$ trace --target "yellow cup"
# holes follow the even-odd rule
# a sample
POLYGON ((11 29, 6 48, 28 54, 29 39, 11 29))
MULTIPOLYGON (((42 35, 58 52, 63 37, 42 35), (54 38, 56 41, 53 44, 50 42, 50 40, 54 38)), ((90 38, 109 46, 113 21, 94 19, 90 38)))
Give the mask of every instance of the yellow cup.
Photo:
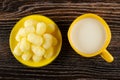
POLYGON ((62 43, 62 36, 60 31, 58 27, 55 23, 54 21, 53 21, 49 18, 45 16, 39 15, 29 15, 31 16, 27 16, 23 18, 19 21, 18 21, 14 27, 13 28, 10 35, 9 42, 10 47, 11 51, 16 59, 21 63, 30 67, 40 67, 45 66, 52 62, 58 55, 61 49, 62 43), (27 20, 29 19, 32 19, 37 21, 40 22, 45 22, 47 24, 51 24, 55 25, 56 30, 54 30, 56 31, 51 34, 55 36, 53 37, 56 37, 58 41, 57 45, 54 47, 54 52, 53 56, 49 59, 43 59, 39 62, 33 62, 32 60, 26 61, 24 61, 21 57, 14 55, 13 51, 18 42, 16 41, 15 37, 18 31, 22 26, 23 28, 23 23, 27 20))
MULTIPOLYGON (((80 16, 74 20, 70 26, 69 30, 68 31, 68 39, 72 48, 79 54, 85 57, 92 57, 98 55, 100 55, 104 60, 108 62, 112 62, 114 59, 110 53, 106 50, 107 47, 110 42, 111 38, 111 34, 108 24, 99 16, 95 14, 89 13, 87 14, 85 14, 80 16), (78 24, 79 21, 86 19, 89 19, 87 18, 93 19, 99 22, 101 26, 102 24, 103 27, 105 32, 104 36, 105 34, 105 40, 102 46, 101 45, 101 49, 100 47, 97 51, 87 54, 89 53, 84 52, 84 50, 82 51, 79 49, 80 48, 75 45, 80 43, 79 42, 81 40, 81 39, 75 37, 79 37, 77 36, 79 36, 79 29, 76 31, 72 31, 75 30, 76 24, 78 24), (78 42, 79 43, 74 43, 77 41, 78 41, 78 42), (74 38, 73 40, 73 35, 74 37, 75 38, 76 38, 76 39, 75 39, 74 38), (75 34, 74 33, 78 35, 74 35, 73 34, 75 34), (80 39, 79 40, 75 40, 77 39, 80 39)), ((84 25, 84 22, 80 23, 84 25)), ((81 25, 77 26, 79 27, 83 26, 81 25)), ((85 23, 86 25, 88 24, 86 23, 85 23)))

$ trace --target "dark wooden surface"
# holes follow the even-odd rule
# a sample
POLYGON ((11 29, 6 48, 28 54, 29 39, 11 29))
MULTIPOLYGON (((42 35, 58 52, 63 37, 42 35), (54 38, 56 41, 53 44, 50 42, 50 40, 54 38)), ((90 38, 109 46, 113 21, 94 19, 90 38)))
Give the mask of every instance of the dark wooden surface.
POLYGON ((120 79, 120 0, 49 0, 0 0, 0 79, 5 80, 5 79, 18 80, 69 80, 86 80, 113 79, 120 79), (47 66, 40 68, 30 68, 23 65, 18 62, 13 56, 10 50, 9 45, 9 38, 10 32, 13 27, 18 20, 25 16, 29 15, 31 14, 41 14, 49 17, 55 21, 58 25, 62 33, 63 39, 63 44, 62 49, 59 56, 58 55, 57 59, 47 66), (108 49, 115 59, 113 63, 108 63, 103 60, 100 56, 98 56, 91 58, 90 59, 79 56, 70 46, 67 37, 67 32, 70 25, 73 20, 77 17, 85 13, 93 13, 97 14, 105 19, 109 25, 112 33, 112 39, 110 44, 108 47, 108 49))

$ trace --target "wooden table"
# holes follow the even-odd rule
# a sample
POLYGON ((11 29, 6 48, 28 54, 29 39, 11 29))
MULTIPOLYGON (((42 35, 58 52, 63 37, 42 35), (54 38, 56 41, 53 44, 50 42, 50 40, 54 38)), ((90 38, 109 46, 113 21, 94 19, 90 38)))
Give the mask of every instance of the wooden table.
POLYGON ((52 1, 46 0, 0 0, 0 79, 5 80, 3 79, 8 79, 15 80, 13 79, 20 80, 70 80, 86 80, 107 79, 120 79, 120 0, 50 0, 52 1), (16 22, 22 18, 23 17, 32 14, 41 14, 47 16, 55 21, 58 25, 62 33, 63 41, 62 49, 59 56, 50 64, 44 67, 40 68, 30 68, 23 65, 16 60, 13 56, 10 50, 9 45, 9 36, 12 29, 16 22), (112 33, 112 39, 110 44, 107 49, 108 49, 115 59, 113 63, 108 63, 103 60, 100 56, 98 56, 91 58, 86 58, 82 57, 79 55, 71 48, 67 38, 67 32, 70 25, 74 19, 84 13, 94 13, 104 18, 109 25, 112 33))

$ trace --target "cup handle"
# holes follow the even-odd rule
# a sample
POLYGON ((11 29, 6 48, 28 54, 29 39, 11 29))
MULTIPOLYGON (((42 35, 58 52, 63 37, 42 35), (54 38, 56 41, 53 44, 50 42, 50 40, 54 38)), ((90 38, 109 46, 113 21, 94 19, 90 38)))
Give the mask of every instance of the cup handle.
POLYGON ((102 58, 106 61, 110 63, 111 62, 115 59, 113 57, 106 49, 100 54, 102 58))

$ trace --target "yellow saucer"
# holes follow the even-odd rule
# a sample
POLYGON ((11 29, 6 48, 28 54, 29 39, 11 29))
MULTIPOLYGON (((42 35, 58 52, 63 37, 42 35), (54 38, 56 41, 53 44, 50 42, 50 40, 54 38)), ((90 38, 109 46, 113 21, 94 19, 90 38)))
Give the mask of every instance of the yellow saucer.
POLYGON ((61 49, 62 43, 62 36, 60 31, 58 27, 55 23, 55 22, 50 19, 50 18, 40 15, 29 15, 31 16, 27 16, 23 18, 19 21, 18 21, 14 27, 13 28, 10 34, 9 43, 11 51, 15 58, 21 63, 30 67, 40 67, 45 66, 51 63, 58 55, 61 49), (15 37, 18 31, 22 26, 23 28, 23 23, 27 20, 29 19, 32 19, 38 21, 45 22, 47 24, 54 24, 56 28, 55 32, 52 33, 52 35, 56 37, 58 41, 58 44, 56 45, 54 49, 55 51, 54 50, 54 55, 49 59, 43 59, 39 62, 33 62, 32 60, 26 61, 25 61, 20 57, 17 56, 13 54, 13 51, 18 42, 15 40, 15 37))

